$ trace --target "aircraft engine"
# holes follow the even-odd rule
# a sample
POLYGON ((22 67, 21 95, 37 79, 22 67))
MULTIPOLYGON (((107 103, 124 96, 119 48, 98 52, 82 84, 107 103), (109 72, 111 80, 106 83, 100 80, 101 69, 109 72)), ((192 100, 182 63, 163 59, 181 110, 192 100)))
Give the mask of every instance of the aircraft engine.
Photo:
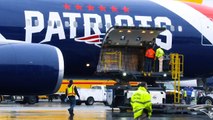
POLYGON ((41 44, 30 44, 24 43, 26 44, 11 44, 1 45, 0 48, 0 95, 37 95, 50 94, 56 92, 60 86, 63 78, 64 70, 64 63, 63 56, 60 50, 57 48, 53 46, 41 44))

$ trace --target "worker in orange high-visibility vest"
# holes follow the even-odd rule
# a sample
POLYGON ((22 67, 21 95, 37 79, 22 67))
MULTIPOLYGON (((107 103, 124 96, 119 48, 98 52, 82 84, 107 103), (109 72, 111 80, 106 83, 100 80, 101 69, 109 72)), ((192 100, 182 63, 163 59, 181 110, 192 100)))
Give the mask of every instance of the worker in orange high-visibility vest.
POLYGON ((70 80, 68 86, 66 90, 66 96, 68 97, 70 104, 70 108, 68 110, 70 114, 71 117, 74 116, 74 112, 73 109, 74 111, 74 107, 76 104, 76 100, 75 96, 77 95, 80 100, 79 92, 78 94, 78 92, 76 86, 73 85, 73 80, 70 80))
POLYGON ((144 67, 145 65, 144 71, 147 72, 151 72, 152 71, 152 67, 155 57, 155 52, 151 46, 146 50, 145 57, 145 63, 144 67))

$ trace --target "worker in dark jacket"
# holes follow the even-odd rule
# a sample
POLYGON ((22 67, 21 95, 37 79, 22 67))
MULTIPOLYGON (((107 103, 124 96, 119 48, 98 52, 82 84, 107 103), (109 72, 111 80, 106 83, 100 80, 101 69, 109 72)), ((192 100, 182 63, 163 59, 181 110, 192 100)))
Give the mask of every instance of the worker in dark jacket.
POLYGON ((134 115, 134 119, 139 120, 147 120, 147 118, 150 118, 152 114, 152 109, 151 96, 149 92, 147 91, 147 87, 146 83, 143 83, 139 84, 139 87, 137 91, 133 93, 132 97, 131 98, 131 104, 133 109, 134 115))
POLYGON ((191 104, 191 99, 192 101, 191 95, 192 97, 193 88, 188 86, 189 87, 184 88, 184 89, 186 92, 186 104, 191 104))
POLYGON ((66 96, 68 97, 70 104, 70 108, 68 110, 70 114, 70 116, 74 116, 74 112, 73 111, 74 107, 76 104, 76 100, 75 96, 77 95, 80 100, 80 98, 79 94, 76 87, 76 86, 73 85, 73 81, 71 80, 70 79, 68 86, 66 90, 66 96))

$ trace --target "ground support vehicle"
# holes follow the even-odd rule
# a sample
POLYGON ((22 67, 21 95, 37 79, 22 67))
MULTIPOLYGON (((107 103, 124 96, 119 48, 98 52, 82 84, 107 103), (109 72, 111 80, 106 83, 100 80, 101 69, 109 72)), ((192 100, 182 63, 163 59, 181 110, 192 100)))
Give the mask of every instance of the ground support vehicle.
MULTIPOLYGON (((117 27, 112 27, 106 35, 101 49, 101 53, 99 63, 97 69, 97 73, 102 76, 107 76, 111 78, 117 82, 112 86, 107 86, 107 94, 108 92, 107 102, 111 108, 118 108, 122 111, 125 111, 130 105, 129 100, 131 96, 132 92, 136 90, 136 88, 132 87, 128 84, 129 81, 146 82, 150 86, 149 90, 152 94, 152 100, 153 104, 161 104, 161 105, 165 103, 166 95, 164 89, 160 87, 156 82, 158 80, 168 80, 174 78, 177 84, 178 80, 182 74, 183 64, 183 59, 181 59, 179 54, 173 54, 169 55, 168 59, 164 59, 164 72, 160 72, 156 69, 157 65, 153 65, 152 73, 145 71, 144 66, 146 63, 145 52, 148 47, 153 47, 156 43, 155 39, 161 32, 165 30, 165 28, 136 27, 117 27)), ((179 93, 174 95, 175 103, 180 102, 180 92, 176 92, 179 93)), ((180 91, 180 87, 176 88, 180 91)))
POLYGON ((34 95, 24 95, 26 96, 18 95, 1 95, 1 101, 0 102, 3 101, 8 101, 15 102, 23 104, 29 103, 27 104, 34 104, 38 102, 39 100, 38 96, 34 95))
POLYGON ((208 104, 213 105, 213 89, 212 82, 213 84, 212 80, 213 82, 213 77, 209 77, 211 78, 207 78, 204 83, 205 85, 205 89, 206 87, 205 92, 200 96, 202 96, 201 100, 201 104, 208 104))
MULTIPOLYGON (((102 103, 106 104, 106 90, 105 85, 91 85, 91 87, 89 88, 81 88, 79 87, 75 84, 77 87, 78 93, 79 91, 80 99, 76 96, 77 103, 75 104, 80 105, 83 103, 85 103, 87 105, 93 105, 94 102, 104 102, 102 103)), ((59 96, 61 100, 61 102, 67 102, 67 98, 65 94, 66 89, 67 85, 67 84, 63 87, 62 85, 59 91, 52 96, 59 96)))
MULTIPOLYGON (((107 105, 111 107, 113 111, 113 108, 119 108, 121 112, 124 112, 131 108, 130 101, 132 95, 137 89, 137 87, 125 86, 108 86, 107 91, 107 105)), ((152 98, 151 102, 157 106, 156 108, 165 103, 166 98, 166 94, 164 90, 151 87, 150 89, 149 87, 149 91, 150 93, 152 98)))
POLYGON ((195 92, 195 94, 193 98, 195 98, 192 100, 195 100, 197 104, 204 104, 213 105, 213 93, 211 92, 206 92, 203 90, 195 90, 194 94, 195 92))
MULTIPOLYGON (((114 85, 116 82, 114 80, 102 79, 80 79, 76 80, 73 80, 73 83, 77 88, 82 89, 90 89, 94 86, 101 86, 114 85)), ((52 96, 52 98, 60 98, 61 100, 61 102, 65 102, 66 99, 65 92, 67 88, 67 86, 69 82, 69 80, 65 79, 62 82, 62 83, 59 90, 54 94, 50 96, 52 96)), ((129 84, 132 86, 137 86, 138 82, 130 82, 129 84)), ((87 93, 83 93, 81 94, 85 94, 87 93)), ((78 104, 80 104, 79 102, 78 104)))
POLYGON ((27 96, 14 96, 14 100, 17 102, 19 102, 23 104, 27 104, 26 103, 30 104, 34 104, 38 102, 39 102, 39 100, 38 96, 33 95, 29 95, 27 96))
POLYGON ((93 105, 94 102, 104 102, 102 103, 106 104, 106 89, 104 85, 100 86, 102 85, 96 86, 98 85, 96 85, 92 86, 90 89, 86 89, 80 88, 78 90, 80 97, 80 99, 77 98, 77 95, 76 97, 78 106, 79 105, 82 103, 85 103, 87 105, 93 105))

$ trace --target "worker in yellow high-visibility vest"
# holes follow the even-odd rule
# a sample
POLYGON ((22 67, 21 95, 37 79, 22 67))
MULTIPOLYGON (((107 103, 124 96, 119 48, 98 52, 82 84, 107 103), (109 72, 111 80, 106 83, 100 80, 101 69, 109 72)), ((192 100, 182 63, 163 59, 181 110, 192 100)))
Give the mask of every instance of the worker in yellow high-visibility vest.
POLYGON ((143 83, 139 84, 139 87, 137 91, 133 93, 132 97, 131 98, 131 104, 133 109, 134 115, 134 119, 139 120, 147 120, 147 118, 150 118, 152 114, 152 109, 151 96, 149 92, 147 91, 147 87, 146 83, 143 83))
POLYGON ((66 96, 68 97, 70 104, 70 108, 68 110, 70 114, 71 117, 74 116, 74 112, 73 109, 74 111, 74 107, 76 104, 76 100, 75 96, 77 95, 80 100, 80 98, 79 94, 76 87, 76 86, 73 85, 73 81, 71 80, 70 79, 68 86, 66 90, 66 96))
POLYGON ((163 72, 163 66, 164 54, 165 54, 163 50, 163 48, 162 50, 159 46, 159 48, 157 48, 155 56, 157 58, 159 62, 159 72, 163 72))

